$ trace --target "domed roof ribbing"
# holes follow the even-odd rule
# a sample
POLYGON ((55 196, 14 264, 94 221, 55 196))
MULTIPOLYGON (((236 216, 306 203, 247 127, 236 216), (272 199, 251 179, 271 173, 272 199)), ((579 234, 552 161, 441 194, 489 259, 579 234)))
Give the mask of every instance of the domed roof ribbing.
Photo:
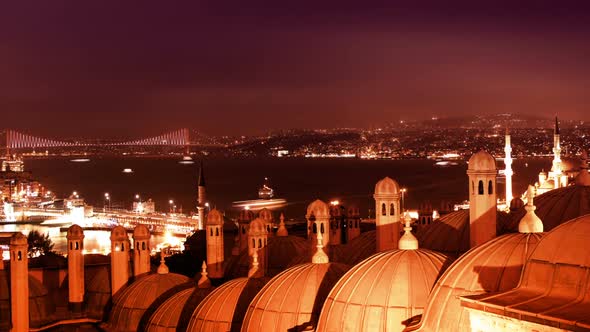
POLYGON ((422 313, 426 305, 428 296, 436 280, 443 270, 448 257, 438 253, 425 249, 409 250, 396 249, 379 253, 358 264, 345 274, 334 287, 327 298, 321 313, 317 330, 319 332, 360 331, 402 331, 405 326, 403 322, 422 313))
POLYGON ((206 224, 209 225, 223 225, 223 216, 219 210, 215 209, 213 209, 208 213, 207 218, 206 224))
POLYGON ((118 292, 113 300, 113 306, 109 321, 110 328, 117 331, 134 331, 138 330, 139 324, 146 310, 164 293, 175 287, 190 282, 189 278, 185 276, 173 273, 157 274, 150 274, 140 277, 134 282, 125 288, 118 292))
POLYGON ((502 294, 494 294, 494 296, 479 296, 472 302, 477 302, 479 308, 492 308, 505 315, 515 316, 522 320, 558 327, 565 330, 590 330, 590 285, 588 281, 588 272, 590 268, 590 241, 590 214, 567 222, 557 227, 553 231, 546 233, 539 242, 527 261, 523 271, 522 280, 518 288, 502 294))
POLYGON ((375 187, 375 192, 373 192, 377 195, 381 195, 398 194, 399 192, 399 186, 397 182, 389 177, 386 177, 379 181, 378 181, 375 187))
POLYGON ((101 320, 105 318, 105 307, 109 302, 111 298, 110 269, 110 265, 98 265, 94 266, 86 266, 84 275, 85 281, 85 289, 86 293, 85 300, 86 311, 89 316, 101 320))
MULTIPOLYGON (((544 231, 549 231, 561 224, 567 221, 590 213, 590 186, 583 186, 578 184, 552 190, 535 197, 534 201, 536 208, 535 213, 543 221, 544 231)), ((523 207, 513 214, 513 217, 508 224, 504 226, 503 232, 516 232, 518 229, 518 224, 526 212, 523 207)))
POLYGON ((151 316, 146 327, 145 331, 151 331, 176 330, 181 314, 186 303, 195 289, 195 287, 191 287, 183 290, 171 296, 162 303, 151 316))
POLYGON ((197 332, 208 331, 240 331, 241 326, 249 304, 264 285, 268 278, 238 278, 227 282, 220 286, 208 295, 197 307, 193 313, 188 324, 187 331, 197 332))
POLYGON ((522 269, 526 260, 530 255, 541 238, 543 233, 519 233, 500 236, 470 250, 453 263, 436 283, 430 296, 420 324, 420 331, 469 331, 470 327, 468 314, 461 306, 458 296, 503 291, 514 288, 520 280, 522 269))
MULTIPOLYGON (((29 319, 31 327, 39 327, 47 323, 51 320, 51 316, 55 311, 55 305, 52 299, 49 297, 47 289, 43 285, 43 284, 34 277, 29 275, 28 277, 29 293, 29 319)), ((0 330, 7 331, 11 329, 11 312, 10 289, 10 271, 6 270, 0 270, 0 330)))
POLYGON ((293 267, 274 277, 258 294, 250 304, 241 331, 298 331, 307 329, 315 326, 325 299, 332 288, 348 269, 346 265, 335 263, 326 263, 320 264, 308 263, 293 267))
POLYGON ((468 170, 477 171, 496 171, 496 162, 493 156, 484 150, 480 150, 480 151, 472 155, 469 160, 468 166, 468 170))

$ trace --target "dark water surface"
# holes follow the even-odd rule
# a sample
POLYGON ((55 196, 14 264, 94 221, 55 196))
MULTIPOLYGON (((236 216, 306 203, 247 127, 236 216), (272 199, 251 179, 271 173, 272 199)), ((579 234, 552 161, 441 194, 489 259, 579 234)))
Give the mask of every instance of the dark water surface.
MULTIPOLYGON (((375 182, 387 175, 398 181, 401 186, 407 188, 406 207, 416 209, 421 201, 430 201, 436 209, 441 200, 461 201, 467 199, 468 194, 466 164, 462 163, 456 166, 439 167, 429 160, 370 160, 348 159, 241 159, 214 158, 205 160, 205 173, 208 197, 211 206, 230 212, 233 201, 257 198, 257 191, 266 176, 279 197, 287 199, 289 205, 284 209, 288 218, 302 218, 308 203, 317 198, 325 200, 339 199, 343 204, 358 204, 363 216, 367 216, 369 210, 374 204, 372 198, 375 182)), ((143 199, 151 198, 155 200, 157 210, 168 211, 170 198, 185 212, 194 211, 196 203, 198 164, 187 165, 179 164, 178 159, 168 158, 94 158, 86 163, 77 163, 61 159, 27 159, 24 166, 50 190, 61 196, 66 196, 76 189, 91 204, 99 208, 103 206, 105 192, 109 192, 115 205, 130 209, 134 194, 140 194, 143 199), (121 171, 125 168, 131 168, 135 172, 127 175, 121 171)), ((514 195, 524 192, 528 184, 536 181, 538 172, 543 168, 548 169, 551 163, 549 159, 514 160, 514 195)), ((503 198, 503 184, 499 183, 498 190, 503 198)), ((503 163, 499 160, 498 167, 503 169, 503 163)))

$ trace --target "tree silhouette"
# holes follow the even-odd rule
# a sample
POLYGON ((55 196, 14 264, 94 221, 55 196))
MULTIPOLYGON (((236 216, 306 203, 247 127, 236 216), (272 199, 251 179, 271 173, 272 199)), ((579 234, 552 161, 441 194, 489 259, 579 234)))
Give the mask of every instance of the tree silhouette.
POLYGON ((54 245, 49 235, 50 234, 43 234, 36 230, 34 230, 29 233, 28 238, 28 253, 29 257, 36 257, 47 254, 52 252, 54 245))

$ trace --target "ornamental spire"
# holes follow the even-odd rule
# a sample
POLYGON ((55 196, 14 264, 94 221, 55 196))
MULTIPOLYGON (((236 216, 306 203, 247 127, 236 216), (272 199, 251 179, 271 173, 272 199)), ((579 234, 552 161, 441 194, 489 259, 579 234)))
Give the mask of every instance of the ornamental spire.
POLYGON ((526 213, 524 217, 520 221, 518 227, 520 233, 538 233, 543 232, 543 224, 541 219, 537 216, 535 212, 536 208, 533 203, 535 193, 534 192, 534 186, 529 185, 526 196, 527 196, 527 203, 525 207, 526 213))
POLYGON ((211 282, 207 275, 208 275, 206 261, 203 261, 202 265, 201 278, 198 280, 197 285, 198 288, 207 288, 211 287, 211 282))
POLYGON ((399 249, 404 250, 415 250, 419 248, 418 240, 416 238, 411 232, 412 228, 410 224, 412 219, 407 211, 404 215, 405 226, 404 229, 405 232, 400 239, 398 245, 399 249))
POLYGON ((323 249, 324 245, 323 244, 323 238, 322 234, 320 230, 318 230, 317 235, 317 249, 315 253, 312 258, 312 263, 318 264, 329 263, 329 258, 323 249))
POLYGON ((278 236, 288 236, 288 231, 286 228, 284 221, 284 215, 282 212, 280 215, 280 222, 279 227, 276 234, 278 236))
POLYGON ((161 260, 160 261, 160 265, 157 270, 157 273, 160 274, 165 274, 169 273, 169 269, 165 263, 165 256, 164 249, 163 247, 160 251, 161 260))

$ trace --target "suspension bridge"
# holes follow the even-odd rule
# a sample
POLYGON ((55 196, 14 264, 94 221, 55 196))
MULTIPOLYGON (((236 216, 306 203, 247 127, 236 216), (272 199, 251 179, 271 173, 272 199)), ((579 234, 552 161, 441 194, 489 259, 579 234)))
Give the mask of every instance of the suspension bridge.
POLYGON ((23 133, 13 130, 6 130, 5 135, 5 145, 8 150, 33 149, 40 148, 56 148, 79 147, 94 147, 139 146, 158 146, 181 147, 185 147, 190 145, 189 129, 184 128, 160 135, 151 137, 133 140, 117 142, 109 142, 109 143, 86 140, 81 141, 75 140, 60 140, 45 138, 23 133))

